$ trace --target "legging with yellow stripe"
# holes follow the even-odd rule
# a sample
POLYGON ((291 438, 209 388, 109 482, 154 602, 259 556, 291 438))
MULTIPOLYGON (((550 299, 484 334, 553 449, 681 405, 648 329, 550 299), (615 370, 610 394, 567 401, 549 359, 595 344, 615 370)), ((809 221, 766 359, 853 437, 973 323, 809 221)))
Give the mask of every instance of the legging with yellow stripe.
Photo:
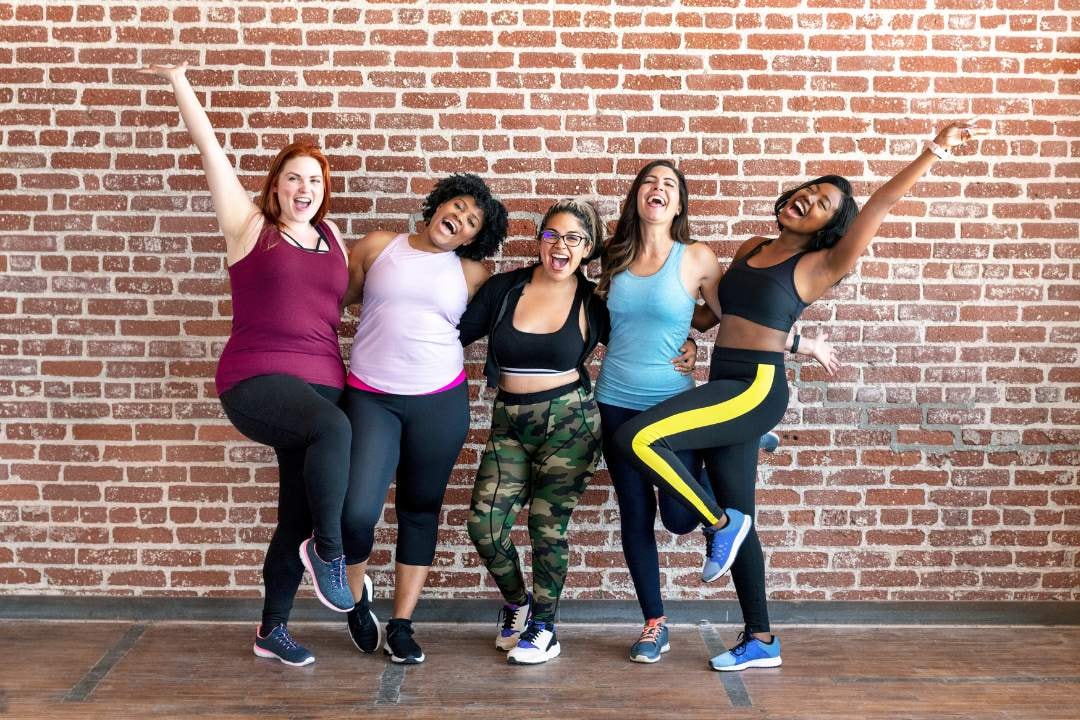
MULTIPOLYGON (((689 508, 707 527, 718 523, 725 507, 732 507, 753 517, 759 437, 779 423, 788 405, 788 393, 782 353, 716 347, 712 356, 709 382, 659 404, 630 420, 617 431, 615 441, 620 451, 635 463, 649 480, 689 508), (698 478, 678 459, 677 452, 696 449, 704 459, 715 500, 699 483, 698 478)), ((770 632, 765 595, 764 560, 755 525, 751 529, 730 569, 748 632, 770 632)))

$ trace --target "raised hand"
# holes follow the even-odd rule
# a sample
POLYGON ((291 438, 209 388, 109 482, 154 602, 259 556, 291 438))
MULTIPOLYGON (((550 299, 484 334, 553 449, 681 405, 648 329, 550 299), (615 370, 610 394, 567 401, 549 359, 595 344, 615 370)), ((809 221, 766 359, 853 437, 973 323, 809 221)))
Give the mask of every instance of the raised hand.
POLYGON ((139 72, 156 75, 172 82, 178 77, 184 77, 189 63, 185 61, 177 65, 159 64, 152 64, 141 67, 139 72))
POLYGON ((967 120, 954 122, 941 129, 936 136, 934 141, 939 145, 946 148, 951 148, 959 146, 977 138, 989 134, 989 129, 976 126, 977 119, 972 118, 967 120))

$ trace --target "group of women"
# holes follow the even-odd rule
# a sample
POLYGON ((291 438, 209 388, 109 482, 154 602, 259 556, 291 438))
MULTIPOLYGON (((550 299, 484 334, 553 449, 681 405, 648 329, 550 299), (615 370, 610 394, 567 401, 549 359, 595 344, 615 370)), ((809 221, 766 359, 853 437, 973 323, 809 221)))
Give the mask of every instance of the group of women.
POLYGON ((253 652, 292 665, 309 665, 315 657, 291 637, 286 624, 305 569, 321 602, 345 615, 351 640, 365 654, 383 647, 394 663, 418 663, 426 659, 410 622, 435 555, 443 494, 470 425, 463 345, 488 338, 484 376, 497 391, 487 443, 472 494, 468 533, 505 600, 495 644, 513 664, 537 664, 560 655, 555 619, 569 564, 566 527, 603 451, 616 490, 623 548, 645 623, 629 654, 633 661, 653 663, 669 650, 654 526, 658 508, 664 527, 680 534, 703 528, 706 550, 701 579, 708 583, 730 570, 746 623, 737 645, 709 661, 717 671, 780 665, 780 644, 768 625, 762 551, 754 529, 754 491, 760 439, 781 419, 787 404, 784 350, 814 357, 831 373, 837 363, 824 339, 802 338, 791 330, 800 313, 852 269, 889 210, 947 149, 986 132, 967 122, 948 125, 917 158, 873 194, 859 213, 846 179, 822 177, 783 193, 775 204, 778 237, 744 242, 725 274, 710 248, 690 239, 687 182, 673 162, 648 163, 633 180, 611 239, 594 205, 583 200, 559 200, 545 213, 537 232, 537 263, 490 277, 481 261, 495 254, 507 230, 507 211, 476 175, 454 175, 439 181, 424 202, 422 229, 415 233, 370 232, 347 251, 340 230, 325 218, 329 203, 329 164, 317 146, 296 142, 278 152, 255 203, 242 187, 180 65, 146 68, 171 82, 184 121, 200 153, 226 249, 234 318, 215 381, 224 412, 242 434, 275 450, 279 464, 278 522, 264 563, 265 602, 253 652), (383 629, 371 609, 373 585, 366 568, 388 491, 395 479, 396 540, 393 615, 383 629), (696 388, 691 375, 697 351, 689 333, 719 324, 707 383, 696 388), (336 339, 342 308, 364 300, 347 373, 336 339), (518 514, 527 505, 533 581, 527 584, 510 534, 518 514), (608 347, 594 391, 585 365, 599 342, 608 347), (586 279, 584 267, 601 259, 598 283, 586 279))

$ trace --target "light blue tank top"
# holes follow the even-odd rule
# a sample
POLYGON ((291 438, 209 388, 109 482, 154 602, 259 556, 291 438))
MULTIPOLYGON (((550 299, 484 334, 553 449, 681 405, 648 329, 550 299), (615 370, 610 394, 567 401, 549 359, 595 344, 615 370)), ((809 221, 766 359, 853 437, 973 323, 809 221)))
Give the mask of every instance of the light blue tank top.
POLYGON ((628 269, 616 275, 610 285, 607 303, 611 321, 610 339, 595 390, 596 400, 607 404, 634 410, 645 410, 695 385, 692 377, 678 373, 671 362, 679 353, 679 348, 688 338, 695 302, 687 292, 680 275, 681 261, 686 245, 675 243, 663 265, 655 274, 645 277, 636 276, 628 269))

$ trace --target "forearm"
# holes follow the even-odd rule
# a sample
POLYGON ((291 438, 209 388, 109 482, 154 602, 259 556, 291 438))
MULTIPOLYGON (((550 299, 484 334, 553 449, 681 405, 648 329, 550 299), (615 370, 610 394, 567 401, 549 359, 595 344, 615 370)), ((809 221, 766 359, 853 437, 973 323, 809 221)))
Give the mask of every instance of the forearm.
POLYGON ((185 75, 179 74, 172 78, 172 85, 183 122, 190 136, 204 158, 204 163, 208 155, 219 154, 224 159, 224 153, 218 142, 208 117, 196 94, 185 75))
POLYGON ((885 213, 904 197, 914 184, 928 172, 936 158, 929 150, 925 150, 896 175, 875 191, 869 198, 862 212, 871 211, 877 209, 885 213))
POLYGON ((700 332, 706 332, 721 322, 718 316, 706 303, 695 307, 693 314, 691 325, 694 329, 700 332))

